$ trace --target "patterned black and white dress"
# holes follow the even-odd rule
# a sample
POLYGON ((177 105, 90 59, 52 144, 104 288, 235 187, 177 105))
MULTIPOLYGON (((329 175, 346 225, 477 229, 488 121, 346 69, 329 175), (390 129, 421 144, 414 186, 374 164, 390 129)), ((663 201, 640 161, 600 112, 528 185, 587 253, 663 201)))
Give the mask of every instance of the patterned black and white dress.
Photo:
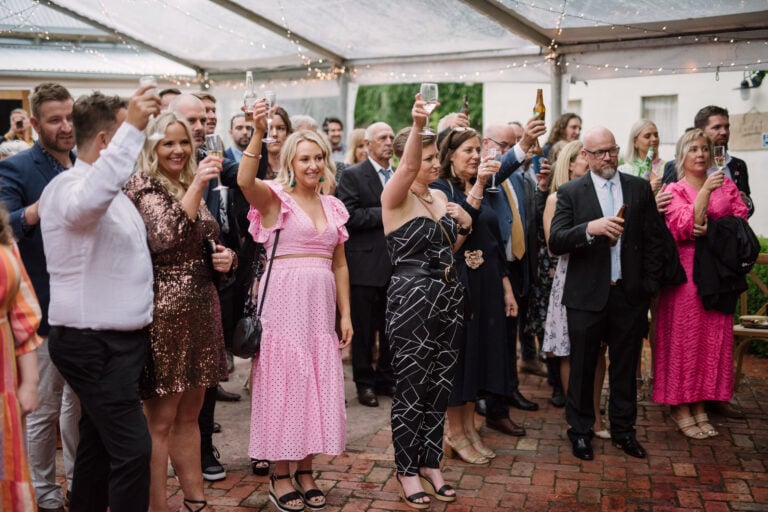
POLYGON ((417 475, 419 467, 438 468, 443 455, 442 446, 444 419, 458 355, 463 323, 463 287, 458 281, 448 282, 444 279, 430 276, 404 275, 444 268, 454 263, 452 249, 456 236, 456 224, 450 217, 444 216, 440 219, 443 229, 430 217, 417 217, 410 220, 387 236, 387 244, 394 270, 388 290, 386 329, 393 357, 392 363, 396 379, 396 390, 392 405, 392 427, 396 466, 399 474, 409 476, 417 475))

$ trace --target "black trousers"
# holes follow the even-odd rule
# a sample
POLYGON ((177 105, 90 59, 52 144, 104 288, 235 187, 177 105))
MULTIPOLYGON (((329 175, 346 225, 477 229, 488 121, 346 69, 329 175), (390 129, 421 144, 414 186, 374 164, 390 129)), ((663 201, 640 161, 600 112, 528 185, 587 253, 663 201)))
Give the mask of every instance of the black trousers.
POLYGON ((584 436, 591 437, 595 420, 593 397, 595 373, 600 347, 603 341, 607 344, 610 362, 609 369, 610 396, 609 401, 609 415, 612 438, 617 439, 633 433, 637 414, 636 389, 636 370, 641 351, 643 334, 647 328, 648 302, 635 306, 627 301, 623 287, 619 284, 611 287, 609 298, 605 308, 598 312, 587 311, 571 308, 567 309, 569 334, 571 347, 570 356, 570 376, 566 407, 566 420, 571 427, 568 432, 570 438, 584 436))
POLYGON ((80 399, 83 413, 79 424, 80 439, 75 462, 70 510, 74 512, 101 512, 109 509, 113 512, 146 512, 149 504, 151 441, 139 396, 138 386, 149 343, 148 330, 127 332, 86 330, 63 327, 52 327, 49 336, 49 350, 52 361, 80 399))
POLYGON ((352 285, 350 289, 351 309, 351 318, 354 332, 351 344, 352 355, 353 377, 358 391, 364 388, 382 389, 393 385, 394 380, 391 362, 390 346, 385 331, 385 320, 387 287, 377 287, 352 285), (379 356, 375 368, 373 364, 376 331, 380 332, 379 347, 379 356))
POLYGON ((397 382, 392 404, 391 419, 396 466, 399 474, 410 476, 418 474, 418 467, 438 468, 443 455, 442 445, 445 413, 452 387, 463 326, 463 289, 459 283, 450 284, 432 278, 412 277, 393 277, 390 287, 387 315, 387 334, 392 346, 392 360, 397 382))

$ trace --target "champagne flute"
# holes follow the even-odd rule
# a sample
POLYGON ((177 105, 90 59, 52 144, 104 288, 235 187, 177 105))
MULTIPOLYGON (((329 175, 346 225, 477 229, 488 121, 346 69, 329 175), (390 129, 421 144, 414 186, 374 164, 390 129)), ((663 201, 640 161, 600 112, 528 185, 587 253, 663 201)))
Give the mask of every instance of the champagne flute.
MULTIPOLYGON (((220 159, 223 159, 223 143, 220 137, 216 134, 210 134, 205 136, 205 144, 208 156, 214 156, 220 159)), ((221 183, 218 177, 213 179, 217 180, 217 186, 213 190, 221 190, 229 188, 221 184, 221 183)))
MULTIPOLYGON (((155 77, 151 75, 144 76, 140 77, 139 82, 139 86, 142 87, 150 85, 154 86, 153 89, 150 89, 146 92, 150 92, 157 95, 157 81, 155 77)), ((164 134, 158 131, 152 132, 152 134, 148 136, 148 140, 153 141, 158 141, 164 139, 164 134)), ((149 119, 154 119, 155 115, 151 115, 149 119)))
POLYGON ((726 156, 726 150, 725 146, 714 146, 713 150, 714 160, 718 171, 723 171, 725 166, 726 156))
MULTIPOLYGON (((486 161, 493 160, 500 160, 500 154, 497 148, 489 148, 486 153, 487 157, 486 161)), ((496 179, 496 173, 493 173, 491 186, 485 190, 492 193, 497 193, 501 190, 496 186, 495 177, 496 179)))
POLYGON ((278 141, 271 134, 271 129, 273 114, 272 110, 275 104, 276 100, 276 92, 269 90, 264 92, 267 105, 267 127, 266 136, 262 140, 262 142, 267 143, 274 143, 278 141))
POLYGON ((422 135, 430 135, 434 136, 436 134, 430 129, 429 122, 429 116, 434 109, 436 108, 438 99, 438 84, 434 83, 422 83, 420 87, 420 92, 422 100, 425 102, 423 109, 427 111, 428 115, 427 123, 424 129, 419 133, 422 135))

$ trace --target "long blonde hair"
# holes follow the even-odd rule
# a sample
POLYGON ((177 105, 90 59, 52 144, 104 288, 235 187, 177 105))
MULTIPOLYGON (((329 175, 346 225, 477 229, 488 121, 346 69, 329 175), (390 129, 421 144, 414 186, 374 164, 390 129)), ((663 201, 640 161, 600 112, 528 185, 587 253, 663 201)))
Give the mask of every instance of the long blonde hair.
POLYGON ((4 205, 0 204, 0 244, 5 245, 12 245, 13 239, 13 234, 7 210, 4 205))
POLYGON ((550 193, 555 193, 559 187, 571 180, 570 166, 583 148, 583 143, 578 140, 567 143, 560 151, 555 166, 550 187, 550 193))
POLYGON ((327 163, 330 152, 330 148, 322 136, 315 131, 307 130, 300 130, 290 135, 284 142, 280 155, 280 167, 274 181, 280 184, 286 191, 292 191, 294 186, 294 173, 291 164, 296 155, 298 144, 305 141, 317 144, 321 150, 324 159, 323 182, 320 188, 324 193, 333 186, 332 183, 335 179, 332 168, 331 170, 327 163))
POLYGON ((194 179, 197 168, 194 149, 180 175, 179 180, 182 186, 180 187, 163 174, 159 168, 156 148, 161 140, 153 140, 152 134, 158 133, 165 134, 169 126, 179 122, 183 127, 190 144, 194 147, 194 141, 191 130, 186 120, 171 111, 166 111, 150 121, 145 131, 147 137, 138 160, 138 168, 142 173, 159 181, 173 197, 180 200, 194 179))

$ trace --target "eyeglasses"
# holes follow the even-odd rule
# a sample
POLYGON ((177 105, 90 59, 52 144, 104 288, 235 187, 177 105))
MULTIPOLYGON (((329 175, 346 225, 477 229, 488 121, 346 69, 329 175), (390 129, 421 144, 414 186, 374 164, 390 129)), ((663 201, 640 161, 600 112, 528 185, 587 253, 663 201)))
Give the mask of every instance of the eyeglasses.
POLYGON ((497 141, 491 138, 486 136, 485 138, 492 142, 496 144, 501 148, 502 152, 506 152, 508 149, 512 147, 512 145, 504 141, 502 142, 497 141))
POLYGON ((617 156, 620 150, 620 146, 615 146, 608 149, 596 150, 594 151, 583 148, 585 152, 589 153, 598 159, 603 159, 605 156, 607 154, 613 157, 617 156))

